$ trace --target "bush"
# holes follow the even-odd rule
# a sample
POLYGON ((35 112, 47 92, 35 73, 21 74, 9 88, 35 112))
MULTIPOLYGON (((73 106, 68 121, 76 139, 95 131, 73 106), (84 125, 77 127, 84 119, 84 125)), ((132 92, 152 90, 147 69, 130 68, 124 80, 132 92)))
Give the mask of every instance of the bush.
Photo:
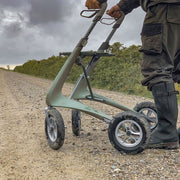
MULTIPOLYGON (((140 68, 141 54, 138 50, 139 50, 140 46, 133 45, 129 47, 125 47, 119 43, 114 43, 107 51, 116 55, 117 56, 109 57, 102 57, 99 61, 97 65, 93 74, 90 79, 91 84, 93 87, 106 89, 108 90, 124 92, 129 94, 133 94, 146 96, 150 96, 150 94, 145 87, 142 87, 141 82, 142 76, 140 72, 140 68)), ((54 79, 68 57, 57 57, 53 56, 51 57, 40 61, 34 60, 30 60, 21 66, 17 66, 14 71, 31 75, 49 79, 54 79)), ((75 83, 78 79, 82 71, 82 66, 74 65, 68 77, 66 82, 75 83)), ((84 60, 86 64, 89 62, 90 58, 85 58, 84 60)))

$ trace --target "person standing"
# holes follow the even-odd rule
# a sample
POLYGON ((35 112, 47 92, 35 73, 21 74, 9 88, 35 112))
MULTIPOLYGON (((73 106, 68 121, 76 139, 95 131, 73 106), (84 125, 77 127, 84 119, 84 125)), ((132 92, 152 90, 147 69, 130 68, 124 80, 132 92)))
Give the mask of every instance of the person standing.
MULTIPOLYGON (((152 93, 157 110, 158 122, 157 126, 151 135, 150 140, 148 147, 151 148, 156 148, 175 149, 179 147, 180 127, 177 131, 178 106, 177 101, 177 96, 178 92, 176 91, 174 86, 174 82, 180 83, 180 0, 122 0, 110 9, 107 14, 115 18, 120 18, 123 12, 125 15, 129 13, 134 9, 140 6, 146 13, 142 30, 141 35, 142 43, 142 47, 139 51, 143 53, 143 58, 141 64, 141 71, 144 77, 142 81, 142 85, 147 87, 152 93)), ((89 9, 95 9, 100 8, 100 4, 107 1, 105 0, 86 0, 86 7, 89 9)))

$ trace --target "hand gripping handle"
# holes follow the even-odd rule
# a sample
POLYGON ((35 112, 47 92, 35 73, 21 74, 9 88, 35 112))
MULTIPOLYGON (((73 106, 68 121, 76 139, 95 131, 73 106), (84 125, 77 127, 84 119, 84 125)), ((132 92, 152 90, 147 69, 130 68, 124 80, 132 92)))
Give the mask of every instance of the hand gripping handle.
POLYGON ((102 3, 100 7, 100 9, 94 9, 82 10, 80 14, 81 16, 87 18, 91 18, 95 16, 94 20, 92 21, 95 21, 100 20, 104 13, 107 7, 107 2, 103 3, 102 3))
POLYGON ((113 28, 117 28, 115 29, 119 28, 123 21, 125 16, 125 15, 121 10, 121 17, 118 19, 116 19, 116 22, 113 26, 113 28))
POLYGON ((118 28, 121 24, 125 16, 123 12, 121 12, 121 17, 119 19, 111 17, 109 18, 101 18, 100 22, 103 24, 107 25, 111 25, 114 24, 113 28, 114 26, 118 26, 118 28))

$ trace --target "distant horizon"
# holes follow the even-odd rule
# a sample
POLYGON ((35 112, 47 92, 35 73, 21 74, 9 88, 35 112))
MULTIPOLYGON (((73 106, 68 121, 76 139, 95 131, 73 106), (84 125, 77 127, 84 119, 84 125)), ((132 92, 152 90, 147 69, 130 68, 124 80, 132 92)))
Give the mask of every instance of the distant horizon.
POLYGON ((21 65, 21 64, 0 64, 0 67, 3 68, 8 69, 7 65, 8 66, 9 65, 9 68, 12 70, 14 70, 15 67, 21 65))

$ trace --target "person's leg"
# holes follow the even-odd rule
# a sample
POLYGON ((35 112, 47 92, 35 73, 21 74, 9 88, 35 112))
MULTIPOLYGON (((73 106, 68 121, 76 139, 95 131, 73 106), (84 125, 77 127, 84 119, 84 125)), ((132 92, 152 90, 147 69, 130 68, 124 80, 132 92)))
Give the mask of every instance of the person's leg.
MULTIPOLYGON (((177 121, 178 112, 177 99, 172 76, 172 72, 174 67, 173 58, 173 52, 175 52, 175 45, 173 43, 173 37, 168 36, 170 32, 169 31, 169 24, 167 21, 167 5, 162 4, 157 6, 150 8, 146 16, 142 32, 142 46, 143 58, 141 66, 142 73, 144 77, 142 84, 149 87, 147 89, 151 90, 153 95, 155 104, 157 108, 158 121, 158 125, 156 129, 152 132, 150 140, 149 147, 154 148, 166 148, 170 149, 174 148, 178 148, 179 144, 178 136, 176 127, 177 121), (172 46, 169 46, 169 41, 172 41, 172 46)), ((173 31, 173 29, 170 30, 173 31)))
MULTIPOLYGON (((167 20, 169 24, 169 37, 167 43, 168 44, 170 44, 169 49, 170 47, 170 52, 173 56, 174 64, 173 74, 172 72, 174 82, 180 84, 180 12, 180 5, 174 4, 169 4, 167 8, 168 9, 167 16, 167 20)), ((179 139, 179 144, 180 142, 180 128, 178 129, 179 139)))
MULTIPOLYGON (((178 83, 179 85, 180 83, 180 49, 179 49, 175 56, 174 63, 173 78, 174 82, 178 83)), ((179 144, 180 142, 180 126, 178 130, 179 140, 179 144)))
POLYGON ((178 130, 179 142, 180 144, 180 127, 178 130))

